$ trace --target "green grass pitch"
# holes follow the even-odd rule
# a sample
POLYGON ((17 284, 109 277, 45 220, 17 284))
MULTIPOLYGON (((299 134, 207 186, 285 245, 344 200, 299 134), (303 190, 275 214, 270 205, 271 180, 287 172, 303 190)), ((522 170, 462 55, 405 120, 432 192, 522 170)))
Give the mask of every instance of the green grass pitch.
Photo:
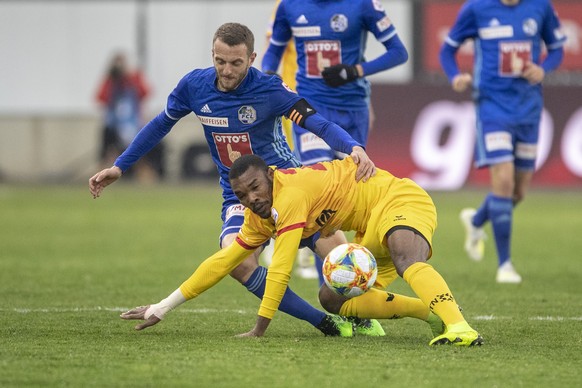
MULTIPOLYGON (((457 217, 461 207, 478 205, 484 193, 480 191, 442 192, 432 193, 439 213, 439 225, 434 240, 434 255, 430 262, 444 275, 470 323, 482 334, 486 342, 481 348, 429 347, 430 331, 425 323, 410 319, 381 321, 388 335, 382 338, 327 338, 307 324, 279 313, 263 339, 238 339, 233 336, 251 329, 255 321, 259 301, 230 277, 206 293, 180 307, 157 326, 141 332, 133 331, 134 323, 119 319, 119 312, 138 305, 157 302, 179 286, 192 273, 198 263, 216 250, 219 230, 220 194, 216 184, 200 185, 139 187, 121 182, 107 189, 101 199, 93 200, 85 186, 44 187, 0 186, 0 386, 143 387, 364 387, 388 386, 415 387, 580 387, 582 356, 582 193, 533 191, 517 209, 514 224, 514 264, 525 280, 521 285, 497 285, 494 281, 496 266, 493 239, 488 240, 485 260, 475 263, 466 258, 462 249, 463 231, 457 217)), ((294 290, 318 307, 316 281, 291 278, 294 290)), ((391 289, 412 296, 408 286, 399 278, 391 289)))

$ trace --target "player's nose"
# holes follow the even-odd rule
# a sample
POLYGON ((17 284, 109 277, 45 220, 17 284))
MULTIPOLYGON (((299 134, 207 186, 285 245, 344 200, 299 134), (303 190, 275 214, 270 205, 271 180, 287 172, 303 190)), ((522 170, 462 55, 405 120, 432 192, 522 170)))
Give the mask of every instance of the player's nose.
POLYGON ((231 65, 227 64, 226 64, 223 69, 223 74, 228 75, 232 74, 232 69, 231 65))

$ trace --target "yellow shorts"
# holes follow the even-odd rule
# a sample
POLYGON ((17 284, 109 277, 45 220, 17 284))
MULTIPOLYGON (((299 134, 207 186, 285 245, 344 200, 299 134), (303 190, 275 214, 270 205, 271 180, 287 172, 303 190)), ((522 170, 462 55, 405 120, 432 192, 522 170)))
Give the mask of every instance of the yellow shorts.
POLYGON ((404 228, 413 230, 427 241, 430 249, 429 258, 432 254, 432 238, 437 225, 437 216, 435 206, 430 196, 412 180, 406 179, 394 179, 386 189, 381 198, 372 209, 368 220, 365 233, 356 233, 354 241, 367 247, 376 258, 378 266, 378 276, 376 282, 376 287, 384 289, 398 276, 387 246, 387 235, 392 229, 404 228))

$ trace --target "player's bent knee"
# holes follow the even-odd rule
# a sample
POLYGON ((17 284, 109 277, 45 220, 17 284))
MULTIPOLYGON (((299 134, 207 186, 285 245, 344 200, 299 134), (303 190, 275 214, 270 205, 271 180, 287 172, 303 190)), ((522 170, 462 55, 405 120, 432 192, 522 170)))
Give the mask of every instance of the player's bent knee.
POLYGON ((346 299, 343 297, 334 293, 326 286, 322 285, 319 292, 319 300, 322 307, 328 312, 334 314, 338 314, 340 310, 346 299))

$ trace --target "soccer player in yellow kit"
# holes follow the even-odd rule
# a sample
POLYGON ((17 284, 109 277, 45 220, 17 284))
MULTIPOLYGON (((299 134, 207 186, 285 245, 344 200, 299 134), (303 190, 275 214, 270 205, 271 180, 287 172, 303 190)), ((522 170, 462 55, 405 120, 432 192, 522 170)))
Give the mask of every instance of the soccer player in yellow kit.
POLYGON ((266 290, 260 307, 255 328, 240 336, 262 336, 273 318, 289 281, 297 249, 301 243, 315 242, 315 250, 324 257, 335 245, 325 238, 339 230, 356 231, 355 241, 367 247, 376 257, 378 264, 378 275, 375 287, 362 295, 349 299, 334 293, 324 285, 320 290, 320 300, 324 308, 331 312, 362 318, 390 318, 412 317, 428 321, 436 314, 444 324, 444 330, 430 341, 430 345, 449 344, 464 346, 482 345, 483 339, 464 319, 447 284, 440 274, 426 262, 432 254, 431 239, 437 224, 435 207, 429 195, 410 179, 400 179, 381 169, 367 181, 356 182, 353 178, 357 167, 351 158, 290 169, 276 169, 268 167, 262 159, 255 155, 245 155, 235 161, 229 175, 234 192, 246 208, 244 223, 234 243, 204 261, 189 279, 184 282, 178 290, 158 304, 139 307, 121 315, 126 319, 147 319, 136 329, 141 329, 158 323, 165 313, 185 301, 195 297, 214 285, 250 254, 269 239, 275 237, 275 248, 272 262, 268 270, 266 290), (383 291, 398 275, 402 276, 416 294, 418 299, 383 291))

